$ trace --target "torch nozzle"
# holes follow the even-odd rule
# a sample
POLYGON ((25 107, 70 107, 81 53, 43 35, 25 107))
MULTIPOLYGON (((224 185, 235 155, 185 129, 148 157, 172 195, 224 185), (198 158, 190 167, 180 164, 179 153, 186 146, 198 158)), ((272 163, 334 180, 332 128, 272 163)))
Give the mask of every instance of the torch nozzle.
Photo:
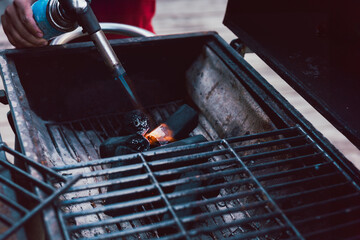
POLYGON ((110 44, 103 31, 102 30, 98 21, 88 2, 84 0, 80 1, 66 0, 59 0, 60 5, 62 6, 64 11, 69 14, 70 17, 75 17, 79 24, 87 32, 94 43, 105 63, 111 70, 116 80, 120 80, 127 93, 131 99, 134 105, 139 109, 140 105, 133 91, 128 77, 116 54, 110 44))

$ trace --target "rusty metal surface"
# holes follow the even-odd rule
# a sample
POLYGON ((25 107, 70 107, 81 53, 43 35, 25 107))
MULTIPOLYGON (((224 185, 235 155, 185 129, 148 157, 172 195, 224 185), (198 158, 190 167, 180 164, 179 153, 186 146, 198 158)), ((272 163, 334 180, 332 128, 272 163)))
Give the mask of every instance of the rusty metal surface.
POLYGON ((268 131, 275 128, 270 119, 233 74, 229 71, 224 63, 211 49, 204 47, 202 53, 186 73, 188 93, 216 131, 220 138, 249 134, 256 132, 268 131))
MULTIPOLYGON (((2 173, 0 177, 1 187, 2 192, 0 196, 1 206, 2 204, 0 219, 1 225, 0 240, 11 239, 24 236, 26 230, 26 238, 30 239, 35 238, 40 239, 44 234, 39 231, 42 227, 40 216, 41 212, 47 207, 55 202, 61 194, 63 194, 67 189, 78 181, 81 175, 76 175, 66 178, 51 169, 44 166, 35 161, 28 158, 24 155, 10 148, 1 141, 0 146, 1 155, 3 156, 5 152, 13 156, 31 171, 36 171, 47 180, 46 182, 37 178, 30 174, 23 168, 14 165, 8 162, 5 157, 0 158, 0 162, 2 173), (60 185, 56 189, 54 186, 56 184, 60 185)), ((62 238, 63 234, 59 234, 56 238, 62 238)))
MULTIPOLYGON (((18 219, 22 216, 19 213, 10 207, 4 202, 0 200, 0 215, 8 217, 10 219, 18 219)), ((18 202, 15 191, 11 188, 4 184, 0 184, 0 193, 2 196, 6 196, 11 200, 15 202, 18 202)), ((25 236, 25 231, 22 227, 17 233, 8 238, 8 239, 12 240, 19 239, 17 240, 27 239, 26 234, 25 236)), ((12 179, 10 171, 2 166, 0 166, 0 176, 11 181, 12 179)), ((1 233, 5 232, 8 228, 9 227, 3 224, 4 223, 0 223, 0 233, 1 233)), ((6 157, 4 152, 0 150, 0 161, 6 161, 6 157)), ((1 138, 0 136, 0 140, 1 142, 1 138)))

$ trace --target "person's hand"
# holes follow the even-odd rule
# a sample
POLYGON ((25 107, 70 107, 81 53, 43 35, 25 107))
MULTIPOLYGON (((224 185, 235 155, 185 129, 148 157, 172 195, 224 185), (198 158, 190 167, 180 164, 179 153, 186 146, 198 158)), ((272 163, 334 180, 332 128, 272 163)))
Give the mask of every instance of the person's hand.
POLYGON ((31 4, 35 1, 33 0, 14 0, 6 9, 4 15, 1 16, 1 20, 4 31, 8 39, 11 44, 18 48, 27 47, 31 47, 42 46, 47 45, 47 40, 43 39, 43 34, 37 25, 33 17, 33 13, 31 8, 31 4))

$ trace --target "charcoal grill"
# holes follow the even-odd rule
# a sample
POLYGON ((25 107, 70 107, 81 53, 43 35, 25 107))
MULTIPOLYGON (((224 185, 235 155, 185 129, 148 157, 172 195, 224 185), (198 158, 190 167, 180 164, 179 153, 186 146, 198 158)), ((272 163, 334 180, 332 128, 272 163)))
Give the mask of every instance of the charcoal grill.
MULTIPOLYGON (((81 179, 72 187, 50 208, 43 212, 45 236, 50 239, 263 239, 358 239, 360 232, 359 171, 308 122, 232 48, 214 32, 115 40, 111 43, 134 83, 140 99, 156 124, 162 123, 185 102, 199 112, 199 124, 190 135, 200 134, 208 138, 207 142, 109 158, 99 159, 98 146, 108 138, 121 134, 124 128, 124 115, 133 110, 121 86, 112 79, 92 43, 80 43, 36 49, 8 50, 1 53, 0 60, 2 74, 21 151, 27 156, 66 176, 81 174, 81 179), (117 191, 107 192, 109 185, 125 186, 117 191), (121 200, 109 205, 106 200, 116 197, 121 200), (118 212, 114 217, 106 213, 114 210, 118 212), (109 168, 113 163, 121 163, 119 167, 109 168), (119 174, 124 176, 116 179, 111 177, 119 174)), ((300 87, 302 78, 281 65, 277 70, 300 87)), ((238 17, 230 11, 237 8, 237 1, 229 1, 227 20, 233 28, 238 17)), ((261 43, 236 29, 246 44, 258 50, 261 43)), ((345 123, 345 132, 348 136, 357 129, 345 123)), ((316 104, 321 111, 326 111, 322 104, 316 104)), ((350 138, 356 143, 357 134, 350 138)), ((277 60, 276 55, 272 55, 271 61, 277 60)), ((341 113, 334 109, 333 116, 341 113)), ((325 99, 317 95, 320 103, 325 99)), ((39 177, 31 168, 30 173, 39 177)), ((262 55, 269 56, 265 50, 262 55)))
POLYGON ((104 166, 111 163, 122 162, 123 166, 116 168, 97 170, 85 173, 82 178, 97 178, 121 172, 131 176, 120 179, 108 180, 104 179, 90 184, 79 184, 68 191, 68 199, 60 203, 62 210, 60 218, 68 236, 80 236, 84 239, 110 239, 119 237, 149 239, 157 238, 174 239, 221 239, 225 238, 236 239, 258 238, 263 239, 345 238, 359 233, 354 227, 359 224, 359 188, 317 144, 298 126, 257 134, 231 138, 163 150, 152 151, 54 168, 59 172, 66 173, 77 170, 86 171, 89 167, 104 166), (193 182, 201 182, 212 179, 225 180, 216 184, 174 192, 172 187, 193 182), (134 186, 117 191, 104 193, 100 191, 91 196, 84 196, 80 193, 120 183, 134 186), (104 200, 118 195, 124 200, 112 205, 99 206, 85 210, 82 206, 87 204, 102 205, 104 200), (104 212, 116 209, 129 209, 133 209, 134 213, 120 215, 113 218, 107 218, 104 212), (175 179, 174 176, 195 170, 203 174, 175 179), (174 204, 175 199, 184 198, 197 195, 198 199, 192 202, 181 201, 174 204), (91 223, 80 220, 93 215, 94 219, 91 223), (70 222, 82 222, 74 226, 65 223, 70 222), (346 229, 350 232, 338 233, 338 229, 346 229), (202 162, 203 158, 211 158, 210 162, 202 162), (205 173, 210 167, 215 171, 205 173), (172 217, 164 219, 166 214, 172 217), (185 210, 189 215, 184 216, 185 210))

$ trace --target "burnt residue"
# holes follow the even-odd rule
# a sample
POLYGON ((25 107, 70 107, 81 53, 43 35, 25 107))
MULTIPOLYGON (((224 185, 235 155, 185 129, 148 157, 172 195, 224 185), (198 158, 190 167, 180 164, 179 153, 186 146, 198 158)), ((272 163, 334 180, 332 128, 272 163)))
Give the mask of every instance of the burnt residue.
POLYGON ((141 135, 144 135, 150 128, 150 120, 148 116, 143 111, 139 110, 134 110, 124 115, 123 120, 124 125, 123 130, 124 134, 130 134, 137 133, 141 135))
POLYGON ((109 138, 100 145, 100 156, 103 158, 116 156, 116 154, 115 153, 118 147, 125 147, 130 149, 136 152, 140 152, 148 150, 150 148, 150 144, 146 138, 142 135, 138 134, 132 134, 132 135, 109 138))
POLYGON ((71 160, 82 161, 86 161, 100 158, 100 145, 109 139, 136 134, 140 136, 150 128, 154 128, 156 125, 166 121, 166 117, 172 115, 179 107, 182 101, 171 102, 166 105, 161 105, 154 107, 146 108, 146 114, 142 111, 136 110, 123 113, 104 115, 86 118, 73 121, 50 123, 46 123, 46 130, 49 135, 48 148, 46 154, 49 154, 54 160, 59 159, 58 163, 70 164, 71 160), (149 119, 153 119, 152 123, 149 119))

